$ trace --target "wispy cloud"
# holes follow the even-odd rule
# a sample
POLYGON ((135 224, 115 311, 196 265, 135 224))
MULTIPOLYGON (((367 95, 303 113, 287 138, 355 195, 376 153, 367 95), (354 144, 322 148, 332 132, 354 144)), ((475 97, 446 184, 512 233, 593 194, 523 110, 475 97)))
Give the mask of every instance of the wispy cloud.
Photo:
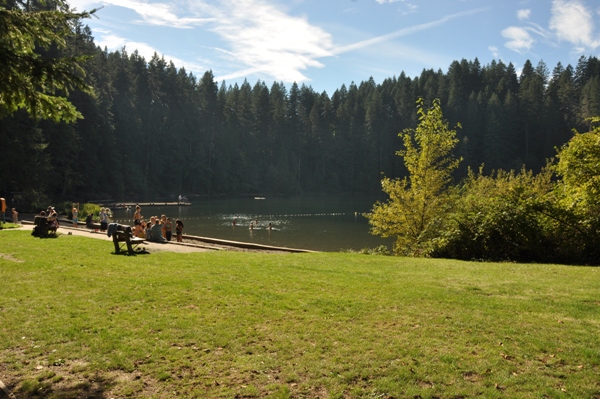
POLYGON ((203 25, 213 20, 210 18, 199 18, 181 17, 177 16, 174 3, 167 4, 165 3, 151 3, 143 1, 129 0, 105 0, 106 3, 130 9, 136 12, 142 19, 140 22, 158 26, 167 26, 175 28, 191 28, 195 26, 203 25))
POLYGON ((553 0, 551 4, 551 16, 548 29, 530 21, 531 15, 531 9, 522 9, 517 11, 517 18, 526 23, 522 26, 510 26, 501 31, 501 35, 508 40, 504 45, 509 49, 521 54, 530 52, 539 38, 549 44, 556 46, 556 42, 564 41, 573 44, 576 51, 581 52, 587 50, 595 49, 600 46, 600 39, 595 32, 593 13, 579 0, 553 0))
MULTIPOLYGON (((484 11, 479 9, 449 15, 431 22, 412 26, 383 35, 343 46, 336 46, 333 36, 324 29, 311 23, 305 16, 292 16, 283 5, 267 0, 213 0, 175 1, 167 3, 151 3, 146 0, 100 0, 102 4, 127 8, 135 12, 139 18, 136 23, 177 28, 192 28, 200 26, 218 37, 213 49, 223 62, 215 79, 234 79, 254 75, 262 79, 289 82, 309 81, 305 71, 311 68, 321 68, 325 66, 324 59, 353 51, 357 51, 440 26, 454 19, 471 15, 484 11)), ((154 50, 144 43, 128 41, 117 35, 104 33, 97 44, 113 49, 125 46, 129 49, 137 49, 147 60, 154 54, 154 50)), ((419 60, 418 52, 405 50, 404 54, 408 57, 414 56, 419 60)), ((190 68, 190 63, 164 55, 176 63, 180 62, 190 68)), ((92 0, 71 0, 81 5, 92 0)), ((375 0, 382 4, 394 2, 393 0, 375 0)))
POLYGON ((522 9, 517 11, 517 16, 519 20, 528 20, 531 14, 531 10, 529 9, 522 9))
POLYGON ((492 54, 494 59, 500 58, 500 53, 497 47, 495 46, 489 46, 488 49, 492 54))
POLYGON ((413 26, 399 30, 383 35, 344 46, 337 47, 334 51, 335 54, 340 54, 361 49, 370 46, 401 37, 413 34, 442 25, 451 20, 457 18, 472 15, 484 11, 484 9, 477 9, 449 15, 435 21, 413 26))
POLYGON ((402 4, 401 9, 401 13, 404 15, 410 14, 416 12, 418 8, 418 5, 409 2, 405 0, 375 0, 377 3, 382 5, 385 4, 399 3, 400 2, 402 4))
POLYGON ((531 50, 535 41, 527 29, 520 27, 511 26, 502 30, 501 35, 508 40, 505 44, 507 48, 521 54, 531 50))
POLYGON ((100 37, 95 40, 96 45, 102 48, 115 49, 120 49, 124 48, 129 52, 137 51, 147 62, 153 57, 155 53, 162 57, 164 57, 167 62, 171 61, 178 67, 185 65, 187 71, 200 74, 206 71, 206 65, 188 61, 184 61, 175 57, 163 54, 162 54, 154 48, 146 43, 133 41, 127 39, 111 33, 111 32, 98 29, 95 32, 100 33, 100 37))
POLYGON ((333 55, 333 38, 329 33, 318 27, 311 25, 305 17, 290 16, 280 8, 261 0, 227 0, 220 2, 220 7, 204 8, 203 12, 210 12, 217 20, 208 29, 215 33, 231 47, 224 53, 231 63, 245 65, 242 71, 226 74, 229 78, 240 77, 249 70, 256 71, 270 78, 287 82, 309 80, 302 72, 311 67, 324 67, 319 59, 333 55))
POLYGON ((578 0, 564 1, 566 0, 554 0, 552 3, 552 16, 550 20, 550 28, 556 35, 559 40, 569 42, 578 47, 589 49, 594 49, 600 46, 600 41, 595 33, 595 27, 592 12, 588 9, 578 0))
POLYGON ((164 26, 187 29, 203 25, 213 20, 209 18, 178 17, 177 12, 183 12, 177 9, 177 2, 169 3, 151 2, 140 0, 101 0, 97 1, 91 0, 70 0, 69 4, 81 11, 90 9, 99 6, 115 6, 129 9, 137 13, 142 19, 133 22, 159 26, 164 26))

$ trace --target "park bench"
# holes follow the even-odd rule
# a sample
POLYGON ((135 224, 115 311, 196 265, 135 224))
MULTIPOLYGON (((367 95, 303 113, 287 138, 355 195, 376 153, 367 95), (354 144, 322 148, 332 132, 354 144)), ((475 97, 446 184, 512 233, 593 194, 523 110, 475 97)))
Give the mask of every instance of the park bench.
POLYGON ((57 227, 48 222, 48 217, 46 216, 37 215, 34 219, 34 226, 33 230, 32 235, 38 237, 48 237, 49 232, 56 234, 57 227))
POLYGON ((144 239, 140 238, 134 237, 132 230, 130 226, 113 223, 109 225, 107 233, 109 237, 112 235, 113 241, 115 248, 115 253, 118 254, 124 251, 124 247, 126 247, 129 254, 132 255, 136 253, 137 246, 144 242, 144 239))

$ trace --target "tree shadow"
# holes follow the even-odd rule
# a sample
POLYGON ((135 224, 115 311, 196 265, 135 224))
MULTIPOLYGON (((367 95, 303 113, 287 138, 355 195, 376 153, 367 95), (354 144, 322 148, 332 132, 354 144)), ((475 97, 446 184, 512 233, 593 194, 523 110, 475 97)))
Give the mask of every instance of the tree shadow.
POLYGON ((113 255, 122 256, 129 256, 134 257, 138 255, 148 255, 151 253, 148 251, 144 248, 143 248, 139 250, 136 250, 132 253, 128 253, 130 252, 126 250, 118 252, 118 253, 114 252, 110 253, 113 255))
POLYGON ((29 399, 40 398, 73 399, 79 398, 98 399, 105 399, 109 397, 108 391, 117 385, 115 378, 109 378, 97 374, 84 380, 70 381, 62 380, 55 382, 51 379, 45 380, 37 378, 23 381, 13 390, 7 387, 12 396, 6 396, 6 392, 0 391, 0 399, 9 398, 29 399))

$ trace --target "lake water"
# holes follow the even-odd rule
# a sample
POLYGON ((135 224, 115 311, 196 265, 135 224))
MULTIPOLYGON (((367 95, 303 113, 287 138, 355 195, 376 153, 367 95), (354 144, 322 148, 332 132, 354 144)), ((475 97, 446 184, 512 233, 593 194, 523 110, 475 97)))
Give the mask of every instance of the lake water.
MULTIPOLYGON (((263 198, 259 199, 251 198, 195 199, 191 197, 192 206, 142 206, 142 214, 147 221, 152 215, 159 216, 164 213, 174 222, 178 217, 185 225, 184 234, 238 241, 293 248, 332 252, 349 249, 357 250, 385 245, 391 249, 392 240, 379 238, 370 234, 368 221, 360 214, 370 211, 376 199, 371 198, 331 197, 323 197, 263 198), (254 229, 249 228, 251 223, 255 224, 254 229), (272 227, 268 228, 270 222, 272 227)), ((134 210, 114 210, 113 220, 119 223, 133 225, 132 221, 134 210)))

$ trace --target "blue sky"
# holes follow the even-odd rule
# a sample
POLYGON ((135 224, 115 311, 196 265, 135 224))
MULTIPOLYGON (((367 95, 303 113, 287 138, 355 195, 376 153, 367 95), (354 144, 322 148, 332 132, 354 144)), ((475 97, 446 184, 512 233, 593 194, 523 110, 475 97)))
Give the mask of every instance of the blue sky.
POLYGON ((70 5, 81 11, 103 6, 95 17, 85 22, 91 27, 96 44, 111 51, 125 47, 129 53, 136 50, 148 60, 155 52, 199 77, 207 70, 211 70, 219 83, 224 80, 228 84, 241 83, 245 78, 253 86, 259 79, 269 86, 274 82, 308 84, 318 92, 325 91, 330 95, 343 84, 358 83, 372 76, 377 84, 404 71, 410 77, 418 76, 424 68, 446 71, 452 61, 477 58, 485 66, 495 59, 513 63, 518 72, 528 58, 535 66, 543 59, 551 72, 557 63, 576 65, 580 55, 600 57, 600 2, 594 0, 255 0, 70 0, 70 5))

